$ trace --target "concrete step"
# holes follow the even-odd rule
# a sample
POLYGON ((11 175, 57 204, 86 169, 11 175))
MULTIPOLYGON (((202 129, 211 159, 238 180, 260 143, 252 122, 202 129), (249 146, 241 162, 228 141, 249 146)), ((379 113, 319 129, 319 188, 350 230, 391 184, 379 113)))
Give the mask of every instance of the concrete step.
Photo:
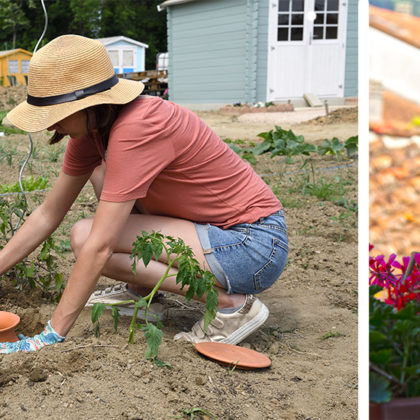
POLYGON ((304 94, 304 98, 310 107, 318 107, 323 106, 323 103, 321 101, 315 94, 311 93, 306 93, 304 94))

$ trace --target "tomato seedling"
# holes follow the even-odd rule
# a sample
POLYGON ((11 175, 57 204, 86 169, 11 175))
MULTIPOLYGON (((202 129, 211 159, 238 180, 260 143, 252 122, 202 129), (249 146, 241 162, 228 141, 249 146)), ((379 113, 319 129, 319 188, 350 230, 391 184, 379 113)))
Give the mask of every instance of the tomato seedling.
POLYGON ((142 235, 138 236, 134 243, 130 257, 132 261, 132 271, 135 275, 138 262, 142 260, 146 268, 152 259, 158 260, 164 251, 167 259, 167 267, 164 273, 150 293, 144 297, 140 297, 137 301, 130 300, 109 305, 99 303, 93 304, 91 320, 95 324, 95 334, 99 336, 99 318, 108 305, 112 310, 112 316, 114 320, 114 329, 117 330, 119 315, 118 305, 133 303, 135 306, 129 329, 129 343, 133 343, 135 331, 140 328, 143 332, 147 343, 145 358, 156 360, 159 346, 162 340, 161 322, 154 324, 148 321, 148 312, 154 296, 165 279, 176 275, 176 283, 180 285, 180 289, 188 288, 185 294, 187 301, 195 297, 199 299, 206 295, 206 309, 204 317, 204 330, 216 316, 218 301, 218 294, 215 285, 214 274, 201 268, 190 247, 186 245, 182 239, 176 239, 170 236, 166 236, 159 232, 148 233, 142 230, 142 235), (137 324, 137 315, 140 308, 145 308, 145 323, 137 324), (170 274, 171 267, 177 267, 177 274, 170 274))

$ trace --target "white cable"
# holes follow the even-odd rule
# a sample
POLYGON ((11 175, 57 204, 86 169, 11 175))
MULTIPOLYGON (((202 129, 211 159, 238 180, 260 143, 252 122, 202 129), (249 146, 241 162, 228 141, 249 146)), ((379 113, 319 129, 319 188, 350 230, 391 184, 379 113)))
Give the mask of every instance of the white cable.
MULTIPOLYGON (((31 134, 28 131, 28 135, 30 140, 30 150, 20 170, 19 177, 19 184, 23 198, 25 207, 22 211, 22 213, 15 227, 12 232, 12 236, 16 232, 28 208, 27 201, 24 189, 22 184, 22 180, 23 172, 27 164, 31 157, 33 150, 33 142, 31 134)), ((46 8, 44 2, 44 0, 40 0, 44 12, 45 22, 43 31, 34 49, 33 54, 35 54, 47 30, 48 24, 48 16, 46 8)))

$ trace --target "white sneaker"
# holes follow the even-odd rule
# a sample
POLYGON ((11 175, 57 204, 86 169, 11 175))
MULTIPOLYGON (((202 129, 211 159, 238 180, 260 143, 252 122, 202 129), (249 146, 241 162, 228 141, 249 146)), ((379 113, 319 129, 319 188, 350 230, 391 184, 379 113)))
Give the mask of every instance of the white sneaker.
MULTIPOLYGON (((103 303, 109 305, 129 300, 133 300, 137 301, 140 296, 128 288, 127 284, 123 283, 120 283, 116 285, 102 290, 95 291, 89 298, 85 306, 89 307, 92 306, 96 303, 103 303)), ((159 320, 163 320, 166 316, 167 312, 163 305, 157 301, 159 300, 159 295, 155 295, 153 301, 150 306, 148 312, 148 321, 156 321, 156 316, 159 320)), ((131 303, 123 305, 117 305, 120 315, 132 316, 135 308, 135 304, 131 303)), ((145 311, 142 307, 137 314, 137 318, 144 320, 145 318, 145 311)), ((106 308, 110 310, 110 307, 106 308)))
POLYGON ((247 295, 246 300, 243 307, 235 313, 229 314, 225 314, 217 312, 215 319, 211 322, 206 331, 203 330, 204 324, 204 319, 197 322, 192 328, 191 332, 180 332, 174 336, 174 340, 182 339, 193 343, 206 342, 218 342, 231 344, 235 345, 239 343, 256 330, 265 322, 269 315, 269 310, 260 300, 253 295, 247 295))

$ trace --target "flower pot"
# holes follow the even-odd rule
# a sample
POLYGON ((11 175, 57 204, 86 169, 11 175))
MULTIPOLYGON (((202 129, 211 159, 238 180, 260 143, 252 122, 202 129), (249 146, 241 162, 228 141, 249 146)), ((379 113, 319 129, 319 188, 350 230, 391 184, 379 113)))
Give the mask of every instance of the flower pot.
POLYGON ((390 402, 382 404, 378 404, 370 403, 369 412, 370 410, 369 417, 370 420, 411 420, 420 418, 420 397, 412 397, 408 398, 400 398, 392 400, 390 402))
POLYGON ((10 312, 0 311, 0 342, 15 342, 19 340, 14 330, 20 321, 20 317, 15 314, 10 312))

